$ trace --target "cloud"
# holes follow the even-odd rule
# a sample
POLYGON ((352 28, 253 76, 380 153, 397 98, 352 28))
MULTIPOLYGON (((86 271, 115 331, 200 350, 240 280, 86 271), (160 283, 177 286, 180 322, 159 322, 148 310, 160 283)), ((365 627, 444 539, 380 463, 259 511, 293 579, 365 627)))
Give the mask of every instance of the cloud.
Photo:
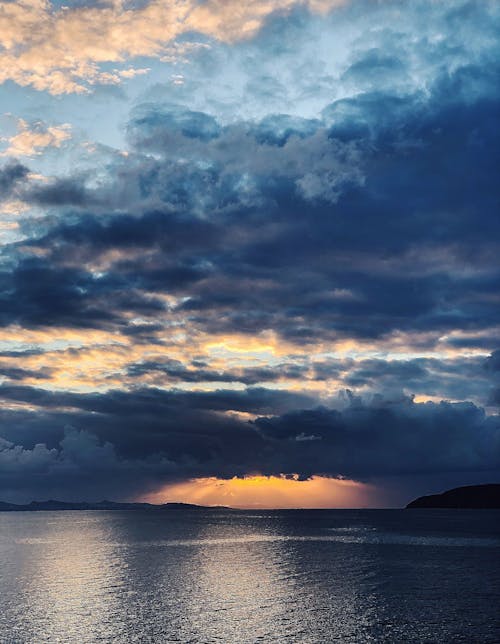
MULTIPOLYGON (((9 77, 54 91, 79 91, 132 74, 130 57, 178 55, 192 59, 191 72, 179 67, 176 82, 160 83, 136 101, 126 125, 126 151, 87 145, 85 162, 43 180, 18 161, 7 161, 0 169, 0 198, 27 204, 38 216, 18 216, 16 239, 3 246, 0 267, 1 431, 13 469, 6 484, 14 496, 25 460, 50 473, 45 488, 27 480, 24 494, 67 488, 68 495, 131 496, 177 478, 284 474, 342 476, 365 480, 405 476, 479 476, 498 471, 498 397, 499 267, 498 170, 499 164, 498 11, 492 3, 418 1, 406 4, 353 2, 318 17, 321 2, 300 7, 285 1, 272 3, 137 4, 100 3, 58 10, 45 2, 3 3, 1 18, 19 31, 0 30, 5 56, 16 56, 16 65, 1 67, 9 77), (34 21, 40 27, 32 37, 27 30, 34 21)), ((46 142, 63 145, 64 132, 51 139, 46 126, 30 125, 16 151, 44 151, 46 142), (30 139, 37 128, 49 139, 30 139)))
POLYGON ((17 119, 17 125, 18 133, 10 137, 1 137, 0 141, 7 141, 7 148, 0 153, 0 157, 3 156, 17 157, 22 156, 30 157, 40 155, 47 148, 60 148, 64 142, 71 138, 70 132, 71 128, 70 124, 65 124, 58 126, 48 126, 41 122, 29 123, 23 119, 17 119))
POLYGON ((45 370, 35 371, 15 366, 8 366, 0 365, 0 376, 7 378, 14 381, 20 381, 33 378, 38 379, 48 379, 50 376, 50 370, 45 370))
POLYGON ((12 161, 0 168, 0 199, 4 200, 12 196, 17 186, 26 179, 29 173, 29 169, 20 163, 15 161, 12 161))
MULTIPOLYGON (((294 0, 255 0, 244 5, 234 0, 227 2, 212 0, 201 5, 195 1, 171 2, 152 0, 135 7, 127 5, 121 0, 103 3, 84 3, 77 6, 56 8, 49 0, 23 0, 19 2, 3 3, 0 15, 0 83, 10 79, 23 86, 29 85, 56 95, 67 93, 86 93, 94 84, 117 84, 125 77, 144 72, 144 68, 103 69, 105 63, 120 64, 127 60, 139 57, 162 57, 168 52, 170 43, 183 34, 195 32, 214 38, 231 41, 253 36, 273 12, 288 10, 298 3, 294 0)), ((306 3, 313 10, 326 10, 339 4, 338 0, 314 1, 306 3)))
POLYGON ((290 394, 256 389, 243 392, 186 393, 145 390, 127 394, 117 392, 101 395, 55 395, 25 388, 1 387, 2 398, 13 400, 29 399, 39 410, 30 412, 2 412, 3 419, 9 417, 19 423, 18 441, 24 433, 24 446, 4 438, 0 457, 5 466, 1 468, 4 489, 24 494, 21 478, 29 471, 30 475, 43 476, 38 494, 46 494, 49 489, 66 490, 66 498, 110 493, 126 498, 147 489, 158 489, 167 482, 202 476, 229 478, 251 473, 264 475, 295 474, 304 479, 316 474, 367 481, 393 476, 454 473, 465 476, 480 472, 486 476, 500 467, 500 418, 486 416, 481 409, 470 403, 416 403, 404 396, 394 399, 375 398, 365 401, 349 394, 342 406, 335 408, 316 407, 302 408, 300 397, 290 398, 290 394), (255 421, 244 422, 220 412, 232 409, 254 411, 285 406, 290 409, 290 404, 299 406, 282 414, 258 417, 255 421), (53 428, 51 443, 33 443, 46 422, 53 428), (73 428, 86 425, 85 432, 73 428))
POLYGON ((74 6, 57 7, 47 0, 23 0, 3 3, 0 15, 0 83, 8 80, 56 95, 68 93, 86 93, 99 85, 117 85, 124 79, 145 72, 144 58, 175 62, 191 59, 213 43, 221 43, 233 46, 260 38, 269 43, 278 23, 285 23, 288 33, 271 41, 272 53, 260 67, 270 79, 274 79, 273 66, 277 56, 286 56, 287 42, 303 42, 297 22, 306 23, 304 16, 317 15, 316 25, 322 21, 334 36, 329 38, 324 33, 306 33, 309 49, 305 64, 289 68, 284 74, 298 83, 303 102, 311 101, 312 88, 332 91, 333 82, 340 80, 354 91, 371 85, 391 84, 403 88, 412 83, 426 84, 422 77, 429 68, 445 68, 460 60, 463 49, 470 48, 469 55, 474 56, 492 44, 497 16, 495 3, 479 3, 456 0, 435 4, 422 0, 413 3, 402 11, 385 2, 371 5, 368 11, 364 2, 335 0, 253 0, 242 5, 238 0, 212 0, 202 3, 190 0, 175 3, 152 0, 134 5, 126 4, 122 0, 103 3, 84 2, 74 6), (397 59, 405 54, 408 67, 397 59), (352 63, 348 69, 342 67, 346 60, 352 63), (350 51, 354 51, 354 60, 348 60, 350 51), (139 67, 130 66, 137 58, 139 67))
POLYGON ((406 398, 393 401, 375 397, 370 403, 354 398, 343 411, 324 409, 290 412, 281 417, 258 419, 255 423, 268 439, 283 446, 281 471, 292 471, 301 463, 308 463, 300 471, 305 476, 321 472, 365 480, 376 477, 409 475, 453 471, 497 471, 499 466, 500 450, 499 445, 500 427, 498 417, 486 417, 483 411, 470 403, 433 403, 417 404, 406 398), (292 445, 304 434, 316 436, 317 440, 310 442, 311 448, 307 454, 298 454, 295 448, 288 448, 289 441, 292 445))
POLYGON ((100 443, 94 435, 68 426, 57 448, 48 448, 44 443, 38 443, 29 450, 0 438, 0 481, 4 495, 22 500, 31 499, 33 480, 39 481, 41 495, 45 498, 61 497, 61 485, 68 487, 64 497, 70 500, 77 500, 83 496, 102 500, 101 494, 122 495, 130 477, 139 476, 142 486, 148 487, 149 480, 172 474, 177 467, 163 458, 157 458, 144 461, 120 459, 109 442, 100 443), (30 482, 19 475, 30 476, 30 482), (110 486, 110 475, 114 481, 110 486))
POLYGON ((282 379, 300 379, 305 377, 307 369, 294 363, 276 365, 272 367, 250 367, 235 369, 219 370, 211 369, 205 364, 198 361, 191 365, 191 369, 178 360, 167 359, 159 362, 151 361, 146 361, 130 364, 127 369, 128 375, 138 379, 147 374, 158 373, 163 376, 162 381, 189 383, 223 382, 240 383, 247 385, 255 385, 267 381, 276 381, 282 379))
POLYGON ((460 69, 455 76, 439 80, 423 104, 421 95, 397 98, 397 109, 387 108, 392 98, 375 92, 329 105, 323 121, 282 117, 222 126, 212 116, 173 106, 144 105, 134 113, 128 129, 133 152, 112 166, 108 179, 91 188, 76 177, 24 189, 23 198, 34 204, 80 208, 60 219, 39 220, 37 234, 22 241, 22 250, 40 253, 36 261, 14 251, 18 266, 5 277, 4 323, 97 325, 125 324, 123 296, 115 292, 126 284, 137 297, 128 306, 142 316, 147 298, 174 296, 181 302, 170 310, 170 319, 208 333, 259 332, 270 329, 297 343, 344 337, 378 340, 392 333, 435 333, 453 343, 461 332, 460 341, 500 325, 495 298, 500 278, 496 258, 499 229, 494 207, 497 197, 497 91, 468 101, 444 98, 450 85, 464 89, 473 81, 460 69), (39 270, 40 295, 46 288, 60 290, 71 274, 70 298, 65 298, 65 311, 74 301, 74 321, 45 295, 35 302, 24 276, 39 270), (50 316, 41 310, 50 303, 50 316), (84 321, 77 321, 81 305, 84 321), (111 310, 112 302, 123 303, 111 310))
POLYGON ((37 471, 42 473, 46 470, 48 465, 53 461, 57 454, 56 450, 50 450, 43 444, 37 444, 30 450, 26 450, 21 447, 3 439, 0 439, 0 461, 4 475, 17 470, 21 469, 27 472, 37 471))

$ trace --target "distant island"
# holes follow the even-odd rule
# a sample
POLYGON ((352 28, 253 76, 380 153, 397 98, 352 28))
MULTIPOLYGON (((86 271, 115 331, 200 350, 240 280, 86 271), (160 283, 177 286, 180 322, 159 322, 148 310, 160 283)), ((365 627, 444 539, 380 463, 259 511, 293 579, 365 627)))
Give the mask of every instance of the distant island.
POLYGON ((192 510, 196 511, 217 509, 230 510, 225 506, 204 506, 186 503, 168 503, 162 504, 115 502, 106 500, 94 503, 90 502, 68 502, 53 500, 46 501, 33 501, 28 504, 16 504, 0 501, 0 512, 25 511, 53 511, 76 510, 146 510, 151 511, 174 510, 192 510))
POLYGON ((411 502, 406 506, 407 509, 430 508, 451 508, 474 509, 500 509, 500 484, 484 484, 480 485, 467 486, 455 488, 439 494, 419 497, 411 502))

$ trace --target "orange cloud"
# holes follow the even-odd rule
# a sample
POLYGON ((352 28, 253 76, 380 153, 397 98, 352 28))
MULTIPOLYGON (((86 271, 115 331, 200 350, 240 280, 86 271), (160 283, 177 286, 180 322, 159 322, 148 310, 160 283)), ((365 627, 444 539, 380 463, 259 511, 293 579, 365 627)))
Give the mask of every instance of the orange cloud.
MULTIPOLYGON (((154 0, 135 9, 127 8, 124 0, 112 0, 103 6, 54 8, 48 0, 18 0, 0 4, 0 83, 10 79, 23 86, 29 85, 56 94, 89 92, 89 86, 97 84, 117 84, 134 73, 132 69, 107 71, 102 70, 100 64, 108 62, 122 63, 128 59, 140 56, 161 57, 173 53, 170 45, 178 35, 188 32, 197 32, 228 42, 252 36, 272 12, 289 10, 298 0, 253 0, 243 3, 238 0, 210 0, 202 5, 195 0, 154 0)), ((325 11, 339 4, 343 0, 309 0, 305 3, 313 11, 325 11)))
MULTIPOLYGON (((453 358, 483 353, 478 349, 472 351, 466 348, 445 347, 418 352, 418 339, 410 335, 398 336, 375 345, 363 344, 353 341, 339 342, 328 347, 324 342, 305 347, 282 341, 276 334, 269 331, 249 337, 242 334, 212 335, 201 332, 174 311, 165 315, 165 327, 153 330, 146 341, 138 342, 132 337, 115 330, 75 329, 64 328, 35 330, 13 325, 0 330, 0 350, 26 351, 21 363, 26 372, 26 377, 17 376, 17 382, 34 386, 75 391, 104 390, 120 387, 128 389, 138 385, 187 390, 210 391, 218 389, 240 389, 244 387, 238 376, 244 376, 246 369, 259 368, 272 369, 284 364, 296 364, 302 367, 301 378, 283 376, 266 381, 264 375, 259 385, 314 395, 320 400, 328 400, 332 393, 346 387, 345 376, 358 360, 381 357, 392 360, 420 357, 453 358), (321 380, 314 380, 314 363, 335 358, 351 358, 345 372, 332 371, 331 375, 321 380), (144 363, 165 364, 175 360, 185 369, 186 377, 158 369, 146 370, 138 375, 129 373, 129 366, 144 363), (192 365, 193 360, 204 362, 212 374, 206 382, 188 377, 198 369, 192 365), (227 381, 228 371, 235 375, 232 382, 227 381), (222 375, 220 382, 213 375, 218 372, 222 375), (37 372, 36 378, 28 372, 37 372)), ((7 369, 18 366, 17 361, 8 356, 0 357, 0 367, 7 369)), ((436 392, 419 391, 420 400, 429 400, 436 392)))
POLYGON ((4 151, 0 152, 0 156, 33 156, 40 155, 44 149, 51 147, 56 148, 60 148, 63 142, 71 138, 70 130, 71 126, 68 124, 63 124, 59 126, 45 126, 39 122, 30 125, 23 119, 17 119, 17 134, 9 138, 3 137, 0 140, 7 141, 8 146, 4 151))

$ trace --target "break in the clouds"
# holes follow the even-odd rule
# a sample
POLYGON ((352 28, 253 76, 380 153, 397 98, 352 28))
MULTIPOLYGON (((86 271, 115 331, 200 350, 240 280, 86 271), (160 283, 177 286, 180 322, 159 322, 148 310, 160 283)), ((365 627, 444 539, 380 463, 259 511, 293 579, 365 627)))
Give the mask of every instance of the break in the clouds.
POLYGON ((343 478, 421 493, 433 485, 494 480, 500 471, 499 372, 500 321, 499 114, 500 108, 498 3, 460 0, 397 2, 324 2, 176 3, 156 0, 143 3, 4 3, 0 10, 3 95, 8 96, 8 111, 1 122, 0 211, 0 396, 3 401, 0 429, 0 479, 4 497, 134 498, 186 479, 256 475, 343 478))

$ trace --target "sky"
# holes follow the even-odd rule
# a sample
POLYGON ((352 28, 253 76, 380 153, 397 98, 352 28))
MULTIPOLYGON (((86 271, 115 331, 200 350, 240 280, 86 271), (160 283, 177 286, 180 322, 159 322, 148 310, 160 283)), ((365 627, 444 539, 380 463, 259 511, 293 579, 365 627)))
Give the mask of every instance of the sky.
POLYGON ((0 500, 19 502, 48 499, 181 501, 249 507, 397 507, 420 495, 456 486, 500 481, 500 129, 500 3, 493 0, 171 0, 3 0, 0 9, 0 500))

